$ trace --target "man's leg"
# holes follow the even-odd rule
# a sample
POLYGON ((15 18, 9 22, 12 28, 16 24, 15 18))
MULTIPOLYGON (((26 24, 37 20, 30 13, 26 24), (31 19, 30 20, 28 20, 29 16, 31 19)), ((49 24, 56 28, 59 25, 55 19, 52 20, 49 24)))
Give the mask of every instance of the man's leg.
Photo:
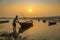
POLYGON ((13 37, 16 38, 17 38, 16 31, 16 27, 14 27, 13 30, 13 37))
POLYGON ((13 33, 16 33, 16 27, 13 28, 13 33))

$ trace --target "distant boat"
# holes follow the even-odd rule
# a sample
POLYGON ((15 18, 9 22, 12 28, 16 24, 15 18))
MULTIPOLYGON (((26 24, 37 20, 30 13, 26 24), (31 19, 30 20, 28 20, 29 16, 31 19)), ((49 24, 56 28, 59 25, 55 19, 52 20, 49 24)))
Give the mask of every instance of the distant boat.
POLYGON ((10 20, 5 20, 3 21, 4 20, 0 21, 0 24, 4 23, 8 23, 9 21, 10 20))
POLYGON ((37 20, 40 21, 40 19, 37 20))
POLYGON ((55 22, 48 22, 49 24, 48 23, 49 26, 58 24, 55 22))
POLYGON ((43 23, 46 23, 46 20, 43 20, 43 23))

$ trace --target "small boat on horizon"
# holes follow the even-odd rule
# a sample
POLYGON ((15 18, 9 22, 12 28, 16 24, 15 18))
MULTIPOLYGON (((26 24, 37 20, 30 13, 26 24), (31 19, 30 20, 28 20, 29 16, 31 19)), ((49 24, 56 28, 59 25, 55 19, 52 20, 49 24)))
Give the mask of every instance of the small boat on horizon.
POLYGON ((49 26, 58 24, 55 22, 48 22, 49 24, 48 23, 49 26))

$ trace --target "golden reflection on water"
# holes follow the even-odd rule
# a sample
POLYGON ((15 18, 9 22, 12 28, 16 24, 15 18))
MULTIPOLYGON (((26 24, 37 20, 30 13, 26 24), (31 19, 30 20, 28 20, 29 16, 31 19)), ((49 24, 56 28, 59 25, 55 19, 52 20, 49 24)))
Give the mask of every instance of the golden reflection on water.
MULTIPOLYGON (((44 23, 41 21, 37 22, 39 21, 35 20, 34 19, 33 24, 34 26, 21 34, 24 36, 30 36, 27 38, 29 38, 33 39, 31 38, 35 39, 39 39, 42 38, 40 39, 45 38, 52 39, 56 39, 60 37, 60 24, 59 26, 60 23, 56 23, 58 24, 53 26, 48 26, 48 22, 44 23)), ((3 25, 3 28, 0 28, 0 32, 1 30, 0 34, 2 32, 12 32, 12 28, 13 28, 12 24, 12 20, 9 21, 11 22, 4 24, 0 24, 3 25)), ((18 31, 21 26, 17 23, 17 33, 18 31)), ((19 21, 20 21, 20 20, 19 19, 19 21)))

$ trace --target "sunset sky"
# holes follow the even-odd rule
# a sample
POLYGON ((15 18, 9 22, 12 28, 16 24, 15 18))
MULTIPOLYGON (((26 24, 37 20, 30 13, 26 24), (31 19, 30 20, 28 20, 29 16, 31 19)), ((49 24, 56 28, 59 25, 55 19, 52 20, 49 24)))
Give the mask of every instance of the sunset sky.
MULTIPOLYGON (((53 16, 60 16, 60 0, 0 0, 0 17, 15 17, 17 14, 19 17, 23 17, 23 15, 26 17, 40 17, 53 16)), ((48 38, 48 40, 51 39, 49 40, 53 39, 51 40, 55 39, 54 40, 58 39, 56 40, 60 39, 60 23, 56 23, 58 24, 52 26, 48 26, 48 22, 44 23, 41 21, 37 22, 39 21, 33 20, 33 27, 23 33, 24 36, 28 35, 30 39, 31 38, 35 38, 38 39, 43 38, 48 38)), ((12 31, 13 26, 12 25, 13 20, 8 20, 12 22, 1 25, 5 28, 2 29, 5 31, 10 31, 8 32, 12 31)), ((17 27, 20 27, 21 25, 17 23, 18 24, 17 27)), ((19 21, 24 21, 20 19, 19 21)), ((1 32, 1 28, 0 30, 1 32)), ((0 25, 0 27, 1 27, 1 26, 0 25)), ((42 39, 42 40, 43 40, 44 39, 42 39)))
POLYGON ((15 15, 19 15, 17 16, 22 17, 22 13, 23 13, 25 17, 33 17, 37 16, 35 17, 48 16, 60 16, 60 6, 59 8, 60 4, 60 1, 58 0, 0 0, 0 16, 3 17, 14 17, 15 15))

